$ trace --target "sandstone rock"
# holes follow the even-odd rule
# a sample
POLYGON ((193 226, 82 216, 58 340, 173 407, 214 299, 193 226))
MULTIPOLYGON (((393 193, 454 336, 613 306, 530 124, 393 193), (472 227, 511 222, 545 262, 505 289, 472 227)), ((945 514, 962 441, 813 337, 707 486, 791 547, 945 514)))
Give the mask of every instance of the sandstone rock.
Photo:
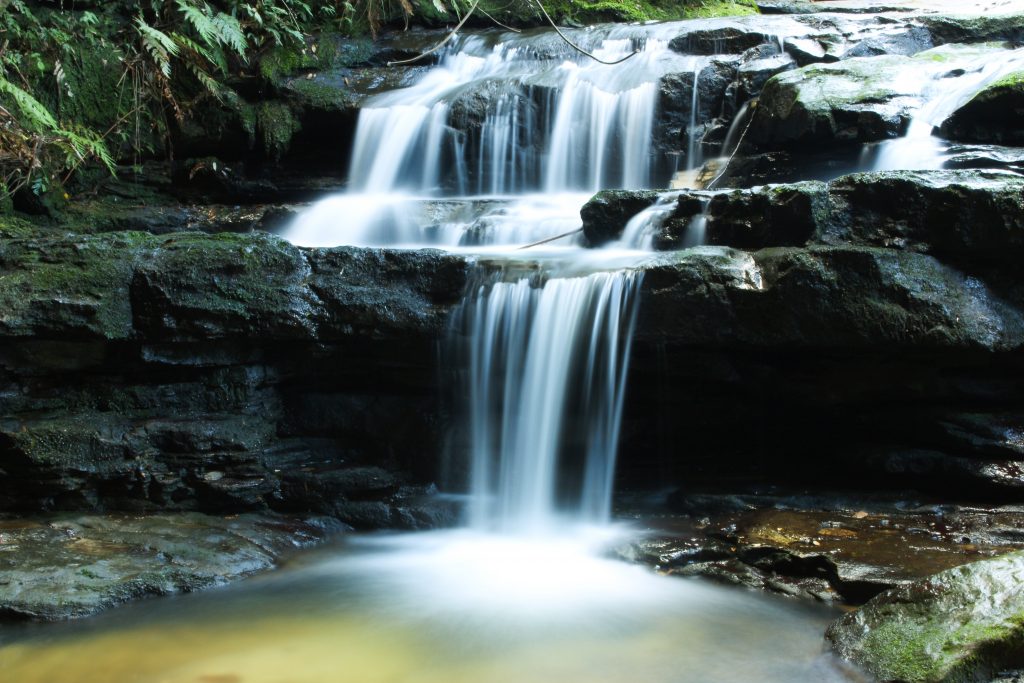
POLYGON ((1020 589, 1024 576, 1024 553, 1015 553, 947 570, 918 582, 886 592, 831 625, 825 635, 838 654, 862 667, 879 680, 924 683, 987 680, 1006 668, 1020 666, 1024 641, 1024 596, 1020 589))
POLYGON ((84 617, 139 597, 196 591, 224 584, 274 567, 288 553, 317 543, 344 528, 332 520, 321 518, 300 518, 269 515, 238 515, 226 518, 189 513, 133 516, 125 515, 68 515, 0 520, 0 531, 4 552, 0 554, 0 619, 61 620, 84 617))

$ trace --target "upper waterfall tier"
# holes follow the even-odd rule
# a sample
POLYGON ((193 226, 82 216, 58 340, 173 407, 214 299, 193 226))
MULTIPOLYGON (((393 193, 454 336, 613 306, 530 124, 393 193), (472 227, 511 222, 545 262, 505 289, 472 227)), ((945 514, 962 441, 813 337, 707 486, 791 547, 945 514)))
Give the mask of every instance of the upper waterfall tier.
POLYGON ((707 58, 679 56, 658 38, 609 38, 601 41, 593 53, 605 61, 626 60, 615 65, 603 64, 578 53, 544 52, 527 42, 513 41, 488 47, 483 40, 471 36, 454 48, 414 86, 373 97, 360 111, 350 171, 352 190, 364 193, 414 192, 423 195, 509 194, 541 190, 549 192, 595 191, 603 187, 641 188, 652 184, 651 130, 656 108, 658 79, 667 71, 693 70, 707 58))

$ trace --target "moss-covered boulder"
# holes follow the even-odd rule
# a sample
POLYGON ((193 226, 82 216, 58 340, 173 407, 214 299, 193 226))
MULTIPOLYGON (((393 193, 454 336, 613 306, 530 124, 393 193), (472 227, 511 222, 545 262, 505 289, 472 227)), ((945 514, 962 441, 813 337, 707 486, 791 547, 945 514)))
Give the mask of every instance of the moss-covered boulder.
POLYGON ((1004 51, 1000 45, 966 46, 950 45, 923 51, 913 56, 891 55, 853 58, 830 64, 814 64, 774 76, 765 85, 754 114, 746 140, 761 149, 799 149, 822 144, 838 145, 868 142, 897 137, 903 133, 921 102, 924 89, 933 78, 955 70, 980 56, 1004 51))
POLYGON ((909 121, 911 112, 918 102, 922 84, 921 79, 905 78, 906 73, 916 65, 912 60, 901 55, 852 59, 833 64, 817 64, 776 75, 765 84, 746 139, 761 148, 782 148, 823 143, 856 143, 895 137, 902 133, 909 121))
POLYGON ((1007 75, 983 88, 941 124, 941 131, 944 136, 958 141, 1012 145, 1024 145, 1024 68, 1007 75))
POLYGON ((847 615, 829 627, 826 636, 838 654, 860 666, 879 680, 912 683, 954 683, 989 680, 1002 669, 1024 665, 1024 553, 1015 553, 966 565, 942 572, 924 580, 883 593, 857 611, 847 615))

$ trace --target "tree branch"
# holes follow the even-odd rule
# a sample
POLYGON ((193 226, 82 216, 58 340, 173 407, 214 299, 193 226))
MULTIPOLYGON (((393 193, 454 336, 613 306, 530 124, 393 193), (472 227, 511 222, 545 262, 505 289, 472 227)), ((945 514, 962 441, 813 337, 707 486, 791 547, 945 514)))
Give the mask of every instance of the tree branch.
POLYGON ((387 66, 393 66, 414 63, 424 58, 437 51, 451 40, 465 24, 477 8, 479 4, 480 0, 476 0, 466 14, 460 21, 445 37, 445 38, 431 48, 410 59, 393 61, 388 61, 387 66))

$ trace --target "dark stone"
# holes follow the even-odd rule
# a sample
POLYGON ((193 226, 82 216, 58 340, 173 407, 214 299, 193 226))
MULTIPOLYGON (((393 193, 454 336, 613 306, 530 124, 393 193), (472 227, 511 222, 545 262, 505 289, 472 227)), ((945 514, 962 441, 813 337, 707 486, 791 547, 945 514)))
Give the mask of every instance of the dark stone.
POLYGON ((784 51, 792 57, 800 67, 804 67, 814 63, 833 61, 837 61, 834 57, 830 58, 826 53, 826 49, 817 38, 810 37, 791 37, 784 40, 784 51))
POLYGON ((922 16, 917 20, 930 31, 934 44, 959 43, 976 43, 994 41, 1006 41, 1019 45, 1024 43, 1024 15, 1011 13, 1003 14, 991 13, 976 15, 950 15, 922 16))
POLYGON ((797 64, 790 55, 782 54, 756 58, 742 63, 737 72, 737 80, 739 87, 737 95, 739 101, 745 101, 759 95, 768 79, 778 74, 796 68, 797 64))
POLYGON ((941 124, 941 133, 946 137, 959 141, 1024 146, 1024 71, 1017 71, 983 88, 941 124))
POLYGON ((701 29, 692 30, 671 40, 668 46, 673 50, 683 54, 704 55, 737 54, 772 40, 771 36, 750 29, 739 25, 731 25, 717 28, 701 29))
POLYGON ((694 135, 698 140, 703 136, 706 126, 722 113, 726 98, 727 88, 736 78, 736 60, 716 59, 696 73, 697 89, 697 111, 693 111, 693 91, 695 75, 693 71, 667 73, 659 81, 659 115, 655 131, 656 144, 665 151, 687 150, 689 137, 694 135), (697 126, 691 132, 690 127, 694 120, 697 126))
POLYGON ((644 305, 639 313, 637 339, 671 339, 677 344, 800 348, 949 349, 1003 351, 1019 349, 1024 342, 1024 315, 983 284, 925 255, 881 249, 841 247, 813 247, 802 249, 770 248, 751 254, 725 249, 683 253, 665 257, 663 265, 649 267, 644 278, 644 305))
POLYGON ((589 244, 596 246, 619 239, 628 221, 634 216, 655 203, 660 195, 655 191, 604 190, 592 197, 581 209, 584 234, 589 244))
POLYGON ((858 42, 847 50, 844 54, 844 58, 865 57, 884 55, 898 55, 911 56, 934 46, 930 32, 925 28, 917 26, 908 26, 903 30, 868 37, 858 42))
POLYGON ((743 190, 717 194, 711 200, 707 209, 707 243, 745 249, 758 249, 770 246, 802 246, 811 240, 821 225, 827 223, 829 210, 827 186, 823 183, 810 181, 791 185, 771 186, 752 191, 743 190))
POLYGON ((837 179, 829 184, 829 195, 835 210, 844 212, 846 217, 820 223, 818 239, 826 243, 855 243, 925 251, 959 263, 995 262, 1016 263, 1024 256, 1024 177, 1012 173, 996 171, 940 171, 936 172, 888 172, 873 174, 856 174, 837 179))

